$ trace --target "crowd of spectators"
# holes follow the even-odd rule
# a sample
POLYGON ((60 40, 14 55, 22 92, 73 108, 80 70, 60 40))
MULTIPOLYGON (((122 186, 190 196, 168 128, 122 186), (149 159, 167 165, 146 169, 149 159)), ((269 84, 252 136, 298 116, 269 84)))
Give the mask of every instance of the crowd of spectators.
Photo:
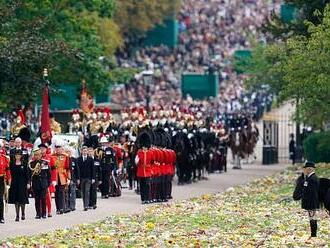
MULTIPOLYGON (((179 26, 179 43, 174 49, 164 46, 140 48, 133 53, 123 52, 117 57, 118 65, 122 67, 148 68, 154 71, 154 81, 150 88, 151 102, 158 105, 174 101, 180 101, 181 97, 180 87, 181 83, 181 74, 185 72, 206 73, 211 70, 218 72, 220 81, 219 103, 221 108, 228 110, 226 106, 230 106, 230 101, 241 97, 244 90, 243 82, 244 76, 235 74, 232 67, 231 59, 235 51, 249 49, 253 40, 260 41, 265 39, 264 35, 258 30, 274 9, 279 6, 280 1, 258 0, 183 0, 178 16, 179 26)), ((135 103, 141 103, 145 101, 147 92, 141 75, 137 75, 134 79, 125 85, 118 85, 112 89, 112 102, 128 105, 135 103)))

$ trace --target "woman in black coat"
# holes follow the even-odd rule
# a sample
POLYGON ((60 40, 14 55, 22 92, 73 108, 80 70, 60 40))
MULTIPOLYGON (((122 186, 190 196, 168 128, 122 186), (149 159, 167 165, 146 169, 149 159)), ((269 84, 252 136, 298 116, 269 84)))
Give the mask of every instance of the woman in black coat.
POLYGON ((9 191, 9 204, 15 204, 16 213, 16 217, 15 221, 19 221, 19 211, 21 208, 21 219, 25 221, 25 204, 29 204, 28 197, 28 189, 30 188, 29 181, 29 171, 28 166, 26 161, 22 159, 22 150, 16 150, 15 153, 10 162, 10 171, 12 179, 9 191))

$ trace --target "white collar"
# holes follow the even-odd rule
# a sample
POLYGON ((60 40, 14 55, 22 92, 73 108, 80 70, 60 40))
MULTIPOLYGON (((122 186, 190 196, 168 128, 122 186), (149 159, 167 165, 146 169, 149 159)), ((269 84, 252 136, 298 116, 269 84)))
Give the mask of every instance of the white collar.
POLYGON ((315 175, 315 172, 312 172, 306 176, 309 177, 313 175, 314 173, 315 175))

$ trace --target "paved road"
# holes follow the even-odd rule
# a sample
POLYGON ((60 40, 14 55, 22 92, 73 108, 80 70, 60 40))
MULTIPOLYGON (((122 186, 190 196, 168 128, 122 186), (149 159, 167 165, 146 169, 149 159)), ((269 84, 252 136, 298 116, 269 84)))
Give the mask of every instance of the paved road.
MULTIPOLYGON (((27 207, 26 220, 18 223, 14 221, 15 210, 13 205, 9 205, 5 224, 0 226, 0 240, 10 237, 40 233, 62 228, 70 227, 77 224, 94 222, 103 219, 109 215, 118 214, 125 214, 140 213, 146 206, 140 204, 140 200, 138 195, 124 188, 122 197, 118 198, 102 199, 98 199, 98 209, 86 212, 82 211, 82 200, 77 198, 77 210, 74 212, 58 216, 55 213, 52 218, 41 220, 34 220, 35 215, 33 198, 27 207)), ((173 196, 175 201, 194 197, 209 193, 214 193, 221 192, 232 186, 244 184, 256 178, 272 174, 285 168, 285 165, 280 165, 264 166, 255 164, 253 165, 243 165, 243 170, 235 170, 229 169, 227 173, 221 174, 212 174, 208 176, 208 180, 203 180, 189 185, 181 186, 174 185, 173 190, 173 196)))

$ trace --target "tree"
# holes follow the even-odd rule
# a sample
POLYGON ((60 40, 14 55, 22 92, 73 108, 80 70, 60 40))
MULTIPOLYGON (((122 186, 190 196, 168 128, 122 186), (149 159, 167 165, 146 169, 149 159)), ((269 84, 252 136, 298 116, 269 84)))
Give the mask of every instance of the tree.
POLYGON ((286 39, 293 36, 298 35, 304 35, 304 36, 308 34, 308 27, 307 23, 310 22, 316 25, 320 24, 322 22, 323 14, 325 8, 328 2, 323 0, 285 0, 284 3, 292 6, 296 8, 296 19, 289 23, 285 23, 280 17, 273 13, 271 17, 264 26, 264 31, 268 33, 268 34, 272 34, 272 38, 277 39, 286 39))
POLYGON ((1 88, 0 99, 2 106, 12 107, 17 104, 35 100, 41 89, 42 83, 40 79, 44 67, 49 68, 51 82, 79 82, 84 78, 89 84, 89 88, 95 92, 101 91, 109 85, 109 74, 99 58, 103 56, 111 56, 122 43, 122 39, 118 27, 112 20, 115 4, 114 0, 90 0, 80 1, 68 0, 64 1, 52 0, 35 1, 31 0, 18 0, 10 1, 0 0, 0 19, 1 23, 0 30, 0 84, 1 88))
POLYGON ((292 99, 298 100, 299 115, 296 118, 319 129, 323 129, 325 124, 330 122, 330 56, 330 4, 325 9, 322 18, 322 23, 318 25, 308 22, 307 36, 298 36, 292 37, 284 42, 280 42, 269 45, 260 46, 255 48, 252 53, 252 57, 247 69, 251 76, 247 84, 252 87, 262 83, 268 83, 275 93, 279 95, 281 101, 292 99))

